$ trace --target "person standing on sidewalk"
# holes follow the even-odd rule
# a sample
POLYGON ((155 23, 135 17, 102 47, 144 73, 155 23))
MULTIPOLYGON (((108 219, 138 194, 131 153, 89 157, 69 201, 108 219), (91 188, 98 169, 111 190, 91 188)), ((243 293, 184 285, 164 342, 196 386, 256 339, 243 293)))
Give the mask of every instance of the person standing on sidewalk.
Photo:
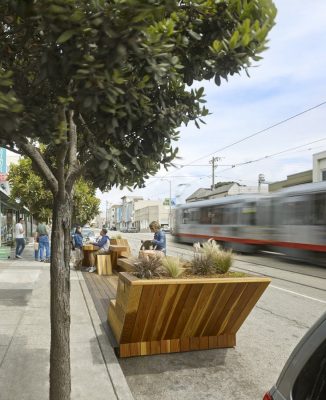
POLYGON ((79 225, 75 230, 74 237, 75 257, 75 258, 74 268, 77 270, 81 269, 82 262, 83 258, 83 249, 82 251, 83 245, 83 237, 81 232, 81 228, 79 225))
POLYGON ((35 261, 39 261, 39 239, 38 234, 36 231, 34 234, 34 255, 35 261))
POLYGON ((49 238, 49 234, 48 229, 45 223, 44 222, 40 222, 37 227, 36 231, 38 235, 39 241, 39 251, 40 261, 46 262, 50 262, 50 253, 49 238), (44 256, 44 249, 45 251, 45 259, 44 256))
POLYGON ((23 218, 19 218, 18 222, 15 226, 16 249, 15 254, 15 258, 21 259, 22 258, 21 255, 25 247, 24 231, 23 222, 24 222, 23 218))

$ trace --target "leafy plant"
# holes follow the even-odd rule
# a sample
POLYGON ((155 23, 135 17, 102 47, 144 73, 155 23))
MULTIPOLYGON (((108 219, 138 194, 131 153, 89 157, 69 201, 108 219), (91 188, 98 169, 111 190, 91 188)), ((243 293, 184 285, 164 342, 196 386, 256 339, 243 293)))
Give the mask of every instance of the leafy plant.
POLYGON ((135 274, 138 278, 143 279, 152 279, 155 277, 160 277, 161 275, 160 271, 162 266, 162 257, 159 255, 154 255, 150 257, 141 256, 137 261, 136 260, 134 265, 135 267, 135 274))
POLYGON ((227 272, 230 268, 232 264, 233 258, 232 251, 224 251, 218 246, 214 240, 210 240, 202 244, 202 248, 198 242, 194 246, 194 255, 191 264, 192 272, 199 275, 218 274, 222 274, 227 272))
POLYGON ((178 257, 164 257, 162 260, 162 264, 164 269, 170 277, 175 278, 179 277, 185 270, 186 269, 182 267, 182 263, 178 257))

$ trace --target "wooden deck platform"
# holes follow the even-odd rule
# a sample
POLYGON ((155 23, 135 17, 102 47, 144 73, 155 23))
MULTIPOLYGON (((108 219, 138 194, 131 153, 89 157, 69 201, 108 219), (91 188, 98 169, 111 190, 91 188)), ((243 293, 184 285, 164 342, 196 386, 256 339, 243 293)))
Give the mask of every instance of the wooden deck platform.
POLYGON ((118 275, 116 274, 109 276, 101 276, 95 273, 83 272, 83 276, 93 300, 104 329, 109 339, 112 346, 117 348, 117 343, 115 338, 110 327, 107 322, 107 318, 108 308, 111 300, 116 298, 117 287, 118 281, 118 275))

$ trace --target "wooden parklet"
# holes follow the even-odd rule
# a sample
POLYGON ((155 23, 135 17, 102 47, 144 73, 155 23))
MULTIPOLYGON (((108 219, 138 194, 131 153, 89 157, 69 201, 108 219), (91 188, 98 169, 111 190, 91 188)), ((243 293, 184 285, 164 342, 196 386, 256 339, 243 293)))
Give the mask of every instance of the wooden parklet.
POLYGON ((159 279, 155 280, 141 280, 126 272, 120 272, 116 300, 111 300, 108 312, 108 320, 119 346, 120 357, 138 356, 206 349, 233 347, 236 343, 236 333, 270 282, 269 278, 252 277, 240 278, 159 279))
POLYGON ((122 253, 127 251, 127 246, 121 245, 111 245, 111 243, 109 247, 110 251, 111 257, 112 268, 117 268, 117 264, 118 258, 122 256, 122 253))

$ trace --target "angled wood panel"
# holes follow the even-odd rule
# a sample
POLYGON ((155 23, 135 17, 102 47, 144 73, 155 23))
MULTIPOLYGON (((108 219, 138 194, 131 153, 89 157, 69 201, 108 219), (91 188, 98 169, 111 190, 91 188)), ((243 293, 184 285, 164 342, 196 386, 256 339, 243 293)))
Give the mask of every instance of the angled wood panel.
POLYGON ((113 324, 113 331, 118 334, 117 340, 120 344, 120 356, 124 357, 215 348, 235 346, 236 340, 235 334, 270 282, 269 278, 193 279, 138 280, 126 273, 120 273, 116 302, 111 302, 108 321, 113 324))

